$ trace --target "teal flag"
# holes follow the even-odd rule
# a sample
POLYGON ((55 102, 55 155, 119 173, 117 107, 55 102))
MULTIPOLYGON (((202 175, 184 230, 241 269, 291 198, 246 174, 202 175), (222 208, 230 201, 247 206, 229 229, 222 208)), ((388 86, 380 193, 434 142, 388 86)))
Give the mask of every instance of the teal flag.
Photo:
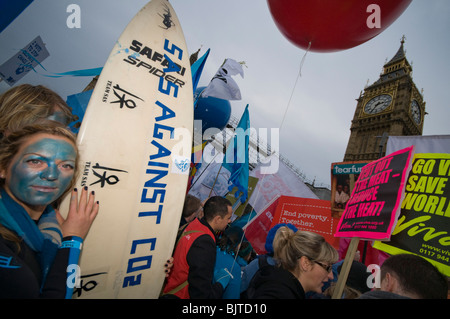
POLYGON ((195 93, 197 86, 203 70, 204 66, 209 55, 210 49, 208 49, 206 53, 200 58, 195 62, 192 64, 191 69, 193 85, 193 92, 195 93))
POLYGON ((229 187, 230 191, 234 187, 239 188, 234 197, 239 197, 242 203, 246 201, 248 194, 249 166, 249 147, 250 121, 248 107, 247 105, 237 127, 236 128, 234 136, 226 151, 223 161, 222 167, 223 167, 229 170, 231 174, 229 180, 230 185, 229 187))

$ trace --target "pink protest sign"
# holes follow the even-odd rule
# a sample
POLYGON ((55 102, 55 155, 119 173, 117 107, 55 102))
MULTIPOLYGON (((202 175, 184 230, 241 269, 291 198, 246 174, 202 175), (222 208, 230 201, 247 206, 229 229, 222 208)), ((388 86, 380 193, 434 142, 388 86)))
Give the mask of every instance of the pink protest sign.
POLYGON ((351 196, 337 226, 336 237, 358 237, 362 239, 377 240, 389 240, 399 214, 405 187, 405 182, 411 167, 411 159, 413 155, 413 146, 403 149, 368 164, 362 168, 361 173, 356 183, 351 196))

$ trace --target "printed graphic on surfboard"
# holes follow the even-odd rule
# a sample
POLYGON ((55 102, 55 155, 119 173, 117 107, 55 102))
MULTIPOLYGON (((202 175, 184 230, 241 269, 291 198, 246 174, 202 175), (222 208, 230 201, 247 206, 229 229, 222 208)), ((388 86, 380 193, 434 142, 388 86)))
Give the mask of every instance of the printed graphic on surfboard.
MULTIPOLYGON (((189 58, 183 32, 173 9, 167 0, 151 0, 130 22, 118 40, 105 64, 89 103, 78 137, 80 152, 80 174, 76 188, 88 186, 90 191, 94 190, 100 203, 100 211, 84 243, 80 263, 81 277, 74 289, 73 298, 158 298, 164 279, 164 264, 171 255, 181 214, 187 182, 192 142, 193 112, 193 94, 189 58)), ((68 207, 68 198, 62 203, 68 207)))

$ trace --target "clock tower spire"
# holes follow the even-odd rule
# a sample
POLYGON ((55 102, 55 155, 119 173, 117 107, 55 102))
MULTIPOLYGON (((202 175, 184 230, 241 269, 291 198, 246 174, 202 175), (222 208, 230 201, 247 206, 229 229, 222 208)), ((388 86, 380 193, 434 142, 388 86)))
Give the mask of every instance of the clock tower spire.
POLYGON ((425 104, 423 96, 416 86, 412 78, 412 66, 407 60, 404 48, 405 36, 402 36, 400 47, 392 58, 384 64, 382 73, 377 81, 365 87, 364 92, 359 97, 350 129, 351 133, 343 161, 375 160, 385 153, 386 136, 393 136, 422 135, 425 110, 425 104))

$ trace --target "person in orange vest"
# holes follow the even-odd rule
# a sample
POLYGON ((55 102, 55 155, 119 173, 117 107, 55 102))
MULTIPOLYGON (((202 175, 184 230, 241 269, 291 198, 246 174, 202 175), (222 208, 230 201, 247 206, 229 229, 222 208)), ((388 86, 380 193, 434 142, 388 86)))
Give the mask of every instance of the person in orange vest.
POLYGON ((175 296, 182 299, 217 299, 221 298, 224 289, 228 284, 231 278, 229 272, 225 269, 220 269, 214 273, 215 260, 216 258, 216 240, 215 233, 226 229, 231 220, 232 210, 232 205, 229 200, 220 196, 214 196, 207 200, 203 207, 204 217, 201 219, 195 219, 186 227, 176 245, 175 251, 173 256, 174 260, 172 268, 163 291, 163 297, 175 296))

